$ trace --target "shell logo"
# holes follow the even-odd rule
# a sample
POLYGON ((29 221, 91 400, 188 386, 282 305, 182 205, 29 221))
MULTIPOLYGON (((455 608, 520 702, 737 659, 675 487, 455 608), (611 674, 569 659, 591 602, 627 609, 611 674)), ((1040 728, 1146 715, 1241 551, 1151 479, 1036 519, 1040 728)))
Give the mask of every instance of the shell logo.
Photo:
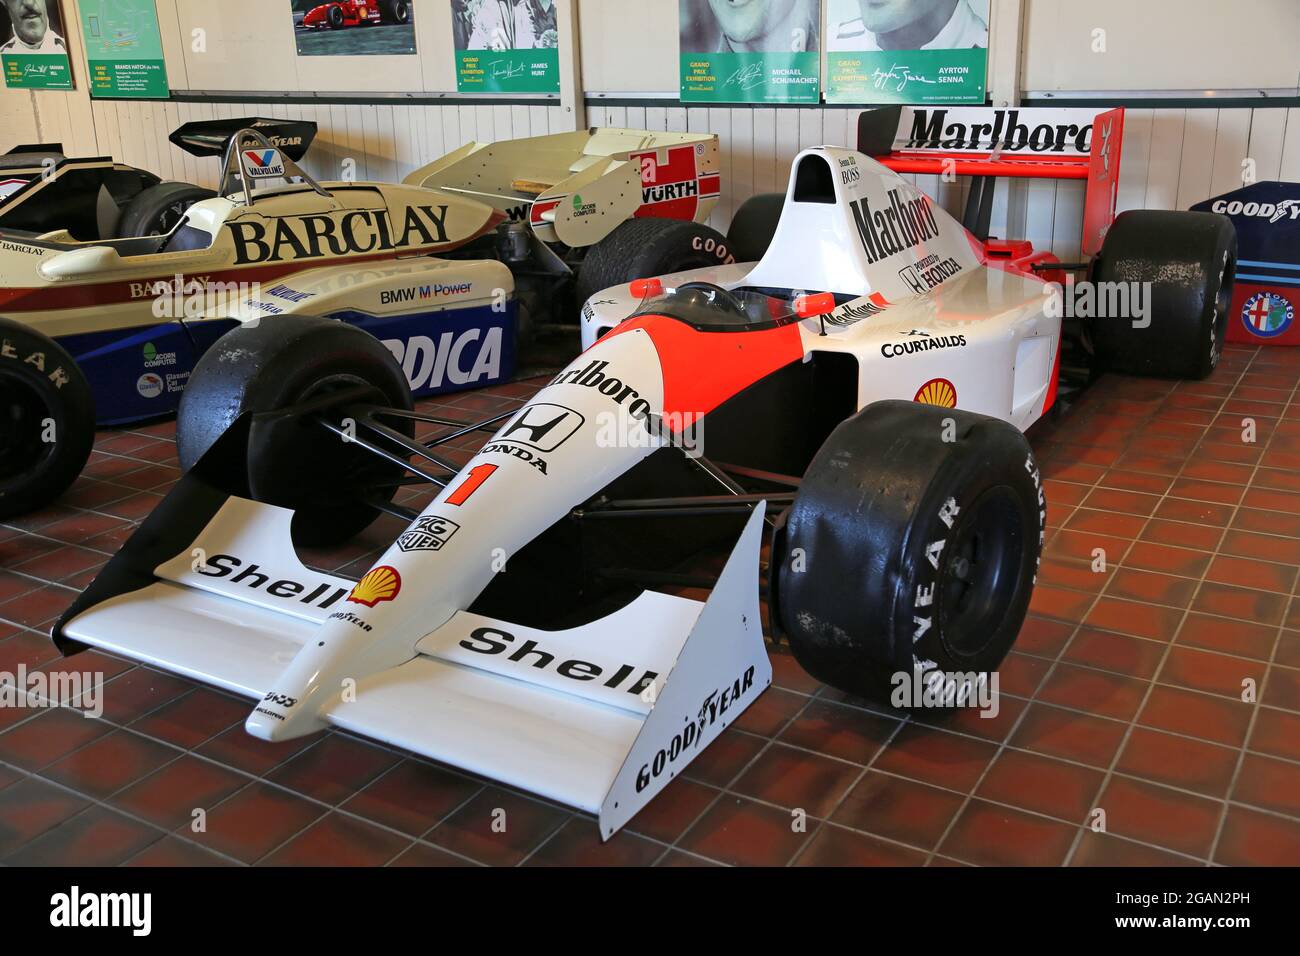
POLYGON ((373 608, 379 603, 393 600, 399 595, 401 587, 401 578, 397 570, 389 566, 379 566, 371 570, 357 582, 347 600, 373 608))
POLYGON ((949 380, 942 378, 936 378, 927 382, 920 387, 914 397, 914 402, 933 405, 946 408, 955 408, 957 404, 957 393, 955 387, 949 380))

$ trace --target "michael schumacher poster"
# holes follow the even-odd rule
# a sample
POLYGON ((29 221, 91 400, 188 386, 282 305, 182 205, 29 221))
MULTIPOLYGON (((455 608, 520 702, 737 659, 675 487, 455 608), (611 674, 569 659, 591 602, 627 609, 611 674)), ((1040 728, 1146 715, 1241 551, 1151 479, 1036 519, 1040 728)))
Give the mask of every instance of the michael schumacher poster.
POLYGON ((558 93, 560 86, 557 13, 554 0, 450 0, 457 69, 457 90, 463 93, 558 93))
POLYGON ((64 22, 58 0, 3 0, 0 22, 0 57, 6 86, 12 89, 72 90, 73 82, 64 35, 64 22))
POLYGON ((817 103, 820 99, 820 44, 821 0, 680 0, 680 97, 685 102, 786 103, 817 103))
POLYGON ((827 102, 930 104, 935 103, 984 103, 986 88, 989 0, 827 0, 827 102))

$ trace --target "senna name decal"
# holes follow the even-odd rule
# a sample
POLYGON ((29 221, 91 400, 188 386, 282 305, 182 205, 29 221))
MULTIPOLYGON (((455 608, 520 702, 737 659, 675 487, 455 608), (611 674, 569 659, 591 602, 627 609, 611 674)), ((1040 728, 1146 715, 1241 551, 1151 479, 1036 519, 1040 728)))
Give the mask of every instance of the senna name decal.
POLYGON ((306 215, 264 220, 253 219, 229 222, 228 226, 235 246, 237 265, 380 253, 409 247, 441 244, 449 241, 446 226, 448 206, 407 206, 400 222, 394 220, 387 209, 354 210, 342 213, 306 215))

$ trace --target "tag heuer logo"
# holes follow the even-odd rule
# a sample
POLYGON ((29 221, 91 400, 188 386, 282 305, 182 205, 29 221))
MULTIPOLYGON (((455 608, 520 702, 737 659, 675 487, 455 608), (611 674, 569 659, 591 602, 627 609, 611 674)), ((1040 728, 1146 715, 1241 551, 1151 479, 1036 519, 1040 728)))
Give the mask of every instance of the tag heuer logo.
POLYGON ((417 551, 439 551, 460 527, 457 523, 435 516, 421 516, 412 524, 408 530, 398 537, 397 544, 402 552, 417 551))

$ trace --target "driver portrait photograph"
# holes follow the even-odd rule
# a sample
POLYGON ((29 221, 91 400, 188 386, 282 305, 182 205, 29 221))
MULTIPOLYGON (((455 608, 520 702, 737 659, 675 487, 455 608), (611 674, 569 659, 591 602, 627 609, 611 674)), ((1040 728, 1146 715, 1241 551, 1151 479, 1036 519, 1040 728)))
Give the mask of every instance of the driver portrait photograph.
POLYGON ((828 0, 828 50, 845 52, 898 50, 987 48, 988 42, 989 0, 828 0))
POLYGON ((452 0, 453 27, 456 49, 479 50, 521 50, 554 48, 558 46, 558 35, 554 0, 452 0))
POLYGON ((62 25, 57 2, 51 3, 47 0, 4 0, 4 9, 7 16, 7 23, 0 24, 0 37, 6 41, 0 46, 0 53, 61 53, 67 50, 61 33, 62 25))
POLYGON ((682 4, 681 49, 685 51, 708 51, 720 53, 761 52, 808 52, 818 50, 820 10, 819 0, 749 0, 743 3, 732 0, 690 0, 682 4))

